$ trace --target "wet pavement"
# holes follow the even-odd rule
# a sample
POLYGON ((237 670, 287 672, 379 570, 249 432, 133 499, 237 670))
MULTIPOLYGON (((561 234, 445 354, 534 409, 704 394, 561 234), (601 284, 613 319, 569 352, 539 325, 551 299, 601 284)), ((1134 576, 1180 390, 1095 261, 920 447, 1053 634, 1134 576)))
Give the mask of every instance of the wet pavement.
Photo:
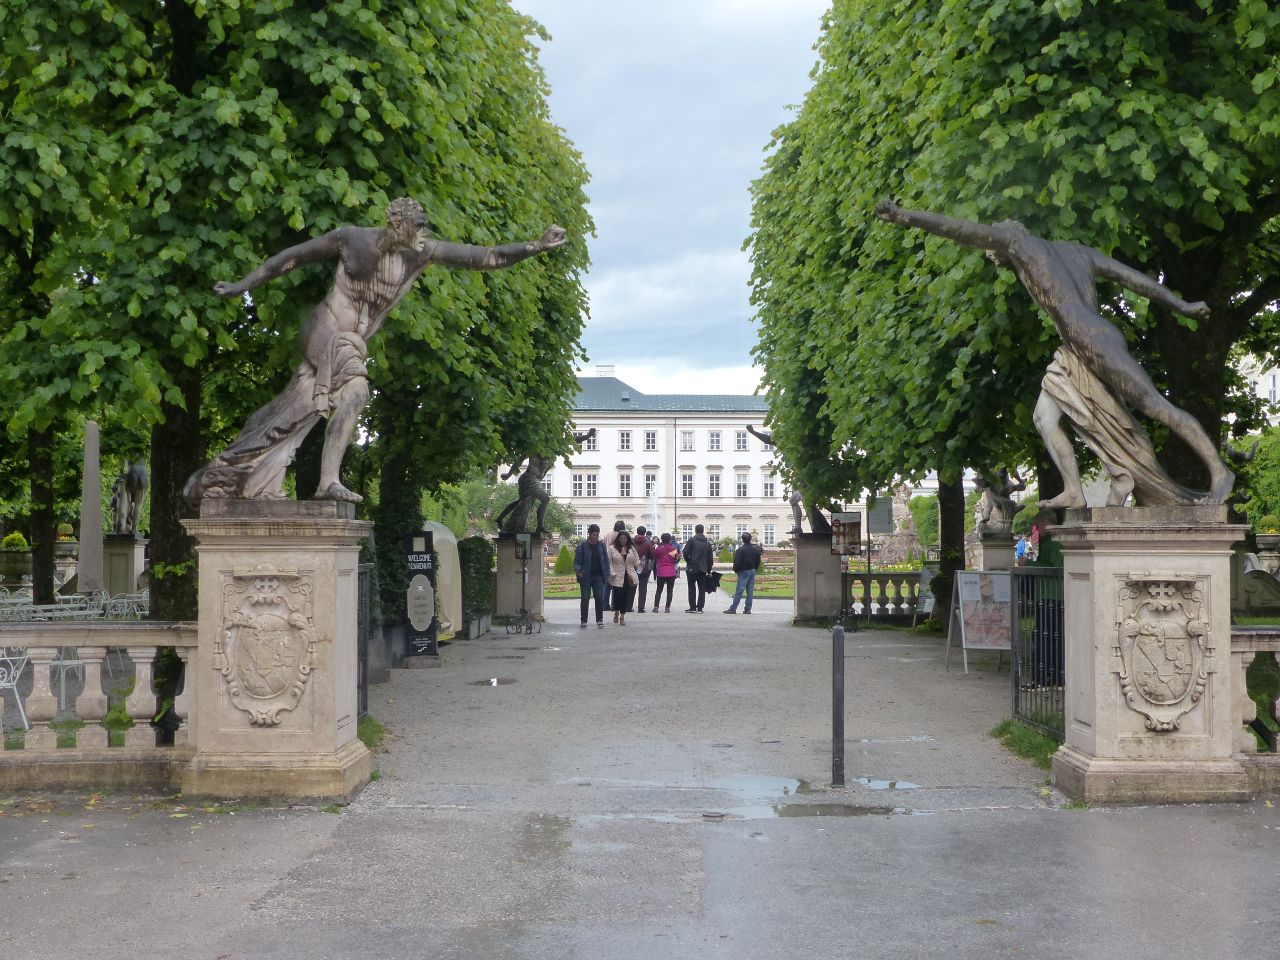
POLYGON ((987 732, 1008 713, 1009 677, 981 658, 968 674, 944 670, 942 641, 897 631, 850 633, 847 640, 846 789, 831 788, 830 633, 788 626, 790 601, 757 601, 752 616, 634 614, 626 625, 578 630, 576 601, 550 601, 542 633, 491 636, 445 647, 441 669, 401 671, 370 693, 371 710, 393 733, 377 760, 380 778, 342 810, 185 803, 180 799, 75 796, 7 798, 0 810, 0 895, 8 935, 5 959, 84 957, 119 948, 219 959, 389 957, 627 960, 631 958, 1131 958, 1272 956, 1280 931, 1271 894, 1280 882, 1280 809, 1268 804, 1079 810, 1046 785, 1044 772, 1005 753, 987 732))

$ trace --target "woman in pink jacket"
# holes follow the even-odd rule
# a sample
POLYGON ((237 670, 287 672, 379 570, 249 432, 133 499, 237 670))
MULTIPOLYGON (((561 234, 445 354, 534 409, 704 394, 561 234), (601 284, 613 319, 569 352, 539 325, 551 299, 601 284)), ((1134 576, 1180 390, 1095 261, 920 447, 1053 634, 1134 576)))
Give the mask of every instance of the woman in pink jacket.
POLYGON ((659 600, 665 586, 666 592, 665 612, 669 612, 675 581, 678 575, 678 564, 681 553, 673 541, 671 533, 663 533, 659 542, 653 543, 653 554, 656 566, 655 571, 657 585, 655 590, 653 612, 659 612, 659 600))
POLYGON ((627 531, 623 530, 618 532, 608 548, 610 568, 609 584, 612 589, 615 623, 625 626, 625 613, 631 606, 639 578, 640 555, 632 544, 631 536, 627 531))

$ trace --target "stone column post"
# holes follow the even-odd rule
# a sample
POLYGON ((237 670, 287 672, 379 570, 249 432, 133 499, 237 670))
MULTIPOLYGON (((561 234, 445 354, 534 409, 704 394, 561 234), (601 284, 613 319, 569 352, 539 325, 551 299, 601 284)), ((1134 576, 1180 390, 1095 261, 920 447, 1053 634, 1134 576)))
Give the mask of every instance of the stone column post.
POLYGON ((1231 545, 1242 537, 1245 527, 1226 523, 1226 507, 1191 505, 1137 508, 1068 509, 1065 523, 1052 531, 1064 554, 1065 591, 1066 741, 1053 758, 1054 781, 1067 795, 1088 801, 1146 803, 1239 800, 1250 795, 1246 771, 1232 756, 1236 743, 1230 651, 1231 545))
POLYGON ((794 624, 800 625, 829 624, 838 613, 843 602, 842 579, 845 558, 831 553, 831 534, 802 533, 793 535, 795 559, 794 624))
POLYGON ((544 539, 533 536, 528 542, 527 571, 522 568, 522 562, 519 558, 521 542, 514 535, 502 534, 496 540, 496 565, 497 577, 494 618, 499 621, 517 619, 522 607, 528 609, 531 619, 538 622, 544 621, 544 585, 545 563, 543 553, 544 539))
POLYGON ((195 693, 189 736, 195 752, 181 783, 185 794, 219 797, 256 797, 318 801, 348 799, 370 779, 372 756, 356 737, 358 564, 359 545, 372 525, 355 519, 353 505, 334 501, 204 500, 200 518, 183 522, 196 541, 199 570, 199 646, 186 671, 186 689, 195 693))
POLYGON ((129 534, 112 535, 106 536, 102 542, 105 588, 109 595, 114 596, 136 593, 138 578, 144 568, 144 553, 148 540, 129 534))
POLYGON ((103 541, 99 441, 99 427, 95 421, 85 421, 85 447, 82 480, 81 525, 79 534, 80 550, 77 568, 76 590, 82 594, 91 594, 104 589, 102 545, 103 541))

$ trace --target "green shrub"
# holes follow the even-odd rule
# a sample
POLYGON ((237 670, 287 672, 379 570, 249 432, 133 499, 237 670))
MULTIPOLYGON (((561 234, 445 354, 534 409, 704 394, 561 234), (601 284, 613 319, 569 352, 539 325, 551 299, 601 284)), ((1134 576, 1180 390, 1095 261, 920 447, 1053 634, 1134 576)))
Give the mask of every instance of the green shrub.
POLYGON ((1275 534, 1280 533, 1280 518, 1273 514, 1265 514, 1256 520, 1256 532, 1263 534, 1275 534))
POLYGON ((574 555, 567 544, 562 544, 558 552, 556 560, 553 569, 553 573, 557 575, 566 575, 574 573, 573 561, 574 555))
POLYGON ((480 621, 483 617, 492 613, 491 598, 491 585, 495 551, 487 538, 478 536, 464 538, 458 542, 459 560, 462 583, 463 619, 468 623, 480 621))
POLYGON ((15 531, 6 535, 0 542, 0 552, 27 552, 29 549, 29 543, 21 532, 15 531))

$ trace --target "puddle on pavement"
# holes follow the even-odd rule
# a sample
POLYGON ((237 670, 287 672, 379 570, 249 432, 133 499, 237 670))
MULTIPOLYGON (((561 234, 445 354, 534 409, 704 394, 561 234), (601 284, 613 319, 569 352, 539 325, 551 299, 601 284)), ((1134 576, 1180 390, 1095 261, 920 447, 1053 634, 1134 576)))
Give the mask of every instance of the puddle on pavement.
POLYGON ((573 823, 572 819, 562 816, 534 814, 525 818, 521 826, 517 842, 520 859, 525 861, 563 856, 571 848, 572 843, 568 835, 573 823))
POLYGON ((559 652, 562 648, 555 646, 516 646, 518 647, 509 648, 515 651, 530 651, 553 652, 559 652))
POLYGON ((467 682, 471 685, 488 686, 495 686, 513 684, 517 682, 514 678, 495 677, 491 678, 467 682))
POLYGON ((526 658, 522 655, 493 655, 485 658, 489 660, 522 660, 526 658))
POLYGON ((919 789, 917 784, 901 780, 884 780, 865 777, 856 777, 852 781, 873 790, 906 790, 919 789))
POLYGON ((775 805, 773 809, 776 816, 781 817, 839 817, 884 816, 900 812, 899 808, 881 806, 869 807, 841 803, 827 804, 811 804, 791 803, 775 805))

